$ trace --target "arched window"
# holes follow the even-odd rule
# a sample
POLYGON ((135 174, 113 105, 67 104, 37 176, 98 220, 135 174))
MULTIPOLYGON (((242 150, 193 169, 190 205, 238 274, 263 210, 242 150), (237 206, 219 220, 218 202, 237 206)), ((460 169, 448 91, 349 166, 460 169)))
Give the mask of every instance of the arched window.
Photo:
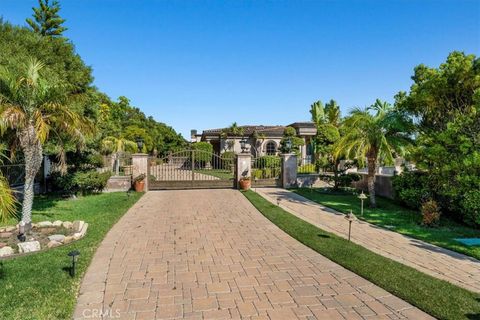
POLYGON ((275 142, 271 141, 269 141, 266 145, 266 154, 269 155, 275 155, 277 150, 276 151, 276 146, 275 142))

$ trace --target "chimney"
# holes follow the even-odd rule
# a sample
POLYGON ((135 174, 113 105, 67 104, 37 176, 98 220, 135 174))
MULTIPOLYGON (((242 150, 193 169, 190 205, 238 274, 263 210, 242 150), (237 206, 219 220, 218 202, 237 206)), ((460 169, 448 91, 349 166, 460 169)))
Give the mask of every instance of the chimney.
POLYGON ((192 129, 191 132, 191 139, 195 139, 197 134, 197 130, 196 129, 192 129))

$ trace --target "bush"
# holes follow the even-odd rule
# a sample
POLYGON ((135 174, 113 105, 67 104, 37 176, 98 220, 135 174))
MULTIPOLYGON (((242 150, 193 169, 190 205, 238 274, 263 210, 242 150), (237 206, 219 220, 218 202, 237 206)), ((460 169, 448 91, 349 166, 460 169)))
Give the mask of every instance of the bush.
POLYGON ((101 173, 94 171, 86 171, 84 172, 79 172, 75 173, 73 179, 73 183, 77 190, 77 192, 80 192, 85 195, 86 194, 94 193, 103 191, 107 184, 109 177, 110 179, 111 173, 109 172, 101 173))
POLYGON ((440 209, 436 201, 432 200, 427 200, 429 201, 424 202, 421 207, 422 217, 422 224, 425 226, 437 226, 440 219, 440 209))
POLYGON ((397 200, 406 206, 413 209, 418 209, 421 207, 422 203, 433 196, 428 186, 426 174, 422 172, 418 171, 406 171, 401 174, 393 177, 392 181, 392 185, 396 195, 397 200))
POLYGON ((235 157, 235 153, 232 151, 227 151, 221 154, 221 160, 222 168, 227 170, 231 170, 234 164, 235 157))
POLYGON ((281 158, 277 156, 263 156, 256 159, 255 158, 254 165, 253 163, 254 168, 262 168, 260 169, 267 168, 272 168, 276 167, 280 168, 281 164, 281 158))
POLYGON ((208 142, 196 142, 191 145, 191 149, 195 151, 194 158, 195 156, 195 162, 201 166, 205 165, 205 163, 211 161, 212 157, 213 149, 213 145, 208 142))
POLYGON ((480 226, 480 190, 472 190, 467 192, 464 196, 463 200, 461 201, 461 205, 463 209, 464 221, 469 224, 472 225, 480 226))

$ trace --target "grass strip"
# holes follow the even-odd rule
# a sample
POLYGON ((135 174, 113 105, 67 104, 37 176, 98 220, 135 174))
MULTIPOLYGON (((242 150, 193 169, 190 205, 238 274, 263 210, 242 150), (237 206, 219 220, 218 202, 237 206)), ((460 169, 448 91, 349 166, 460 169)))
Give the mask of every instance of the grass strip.
POLYGON ((271 203, 255 192, 250 190, 243 193, 248 200, 267 218, 285 232, 302 243, 338 264, 346 268, 431 315, 440 319, 480 319, 480 295, 425 274, 413 268, 404 265, 374 253, 361 246, 328 232, 324 231, 309 223, 287 212, 281 208, 271 203))
POLYGON ((75 305, 78 290, 83 276, 98 246, 106 234, 112 227, 143 194, 133 192, 130 196, 125 193, 106 193, 104 194, 81 197, 76 200, 68 200, 55 197, 36 197, 33 210, 33 218, 34 222, 46 220, 52 221, 57 220, 68 221, 83 220, 90 224, 86 236, 82 239, 73 243, 46 251, 3 261, 0 267, 0 319, 42 320, 47 319, 71 319, 75 305), (71 278, 66 269, 71 265, 71 258, 67 256, 68 252, 75 249, 79 250, 81 254, 78 261, 76 277, 71 278))

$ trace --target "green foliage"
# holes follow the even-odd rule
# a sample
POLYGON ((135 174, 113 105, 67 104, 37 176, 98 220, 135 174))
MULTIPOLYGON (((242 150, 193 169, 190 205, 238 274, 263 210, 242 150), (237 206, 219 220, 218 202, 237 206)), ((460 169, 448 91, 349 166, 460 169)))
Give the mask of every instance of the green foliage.
POLYGON ((453 52, 448 57, 446 61, 437 68, 431 68, 421 65, 415 68, 414 83, 411 87, 408 95, 402 92, 396 96, 396 103, 398 108, 417 118, 418 122, 417 129, 419 133, 411 157, 418 167, 426 172, 429 187, 444 212, 466 223, 479 226, 478 221, 471 216, 471 211, 465 207, 472 208, 471 201, 465 199, 467 194, 472 190, 480 190, 480 60, 473 55, 466 55, 460 52, 453 52))
POLYGON ((213 145, 208 142, 196 142, 191 145, 191 149, 195 151, 194 154, 194 159, 197 164, 204 165, 208 162, 212 160, 213 146, 213 145))
POLYGON ((315 173, 316 171, 316 165, 314 164, 303 164, 305 165, 301 165, 297 168, 297 172, 300 174, 304 174, 315 173))
POLYGON ((79 192, 83 195, 95 193, 103 191, 107 184, 107 182, 111 175, 109 172, 100 173, 96 171, 87 171, 83 172, 81 171, 74 174, 72 180, 73 188, 79 192))
POLYGON ((149 153, 153 152, 154 146, 153 139, 147 132, 147 130, 136 125, 132 125, 127 127, 126 127, 124 132, 123 134, 124 138, 133 142, 140 138, 143 140, 143 148, 142 152, 149 153))
POLYGON ((278 156, 263 156, 254 160, 253 167, 256 168, 267 168, 276 167, 280 168, 281 164, 281 158, 278 156))
POLYGON ((422 203, 433 196, 428 184, 428 176, 425 172, 419 171, 405 171, 398 175, 394 176, 392 179, 392 185, 395 192, 396 198, 398 200, 404 205, 408 207, 416 210, 420 209, 422 203))
POLYGON ((222 168, 228 170, 232 170, 233 167, 235 162, 235 152, 231 151, 226 151, 221 154, 221 158, 222 168))
POLYGON ((302 138, 298 137, 295 128, 291 127, 286 127, 284 131, 283 138, 281 139, 280 144, 279 150, 284 153, 291 152, 299 153, 299 147, 304 145, 304 142, 302 138), (291 150, 288 150, 286 143, 287 139, 291 141, 291 150))
POLYGON ((468 224, 473 225, 480 225, 480 192, 477 188, 477 190, 473 190, 467 191, 463 198, 461 202, 461 207, 464 211, 463 213, 464 219, 468 224))
POLYGON ((4 222, 11 218, 15 216, 16 212, 16 206, 17 202, 14 196, 13 192, 10 188, 7 180, 0 171, 0 222, 4 222))
POLYGON ((49 0, 39 0, 39 8, 33 8, 34 13, 33 15, 33 19, 27 18, 26 21, 30 26, 34 32, 41 34, 43 36, 59 36, 68 29, 61 25, 66 21, 60 17, 58 13, 60 9, 60 5, 57 0, 53 0, 50 5, 49 0))
POLYGON ((421 208, 422 218, 422 225, 430 227, 437 226, 440 220, 440 209, 436 201, 430 199, 422 204, 421 208))

